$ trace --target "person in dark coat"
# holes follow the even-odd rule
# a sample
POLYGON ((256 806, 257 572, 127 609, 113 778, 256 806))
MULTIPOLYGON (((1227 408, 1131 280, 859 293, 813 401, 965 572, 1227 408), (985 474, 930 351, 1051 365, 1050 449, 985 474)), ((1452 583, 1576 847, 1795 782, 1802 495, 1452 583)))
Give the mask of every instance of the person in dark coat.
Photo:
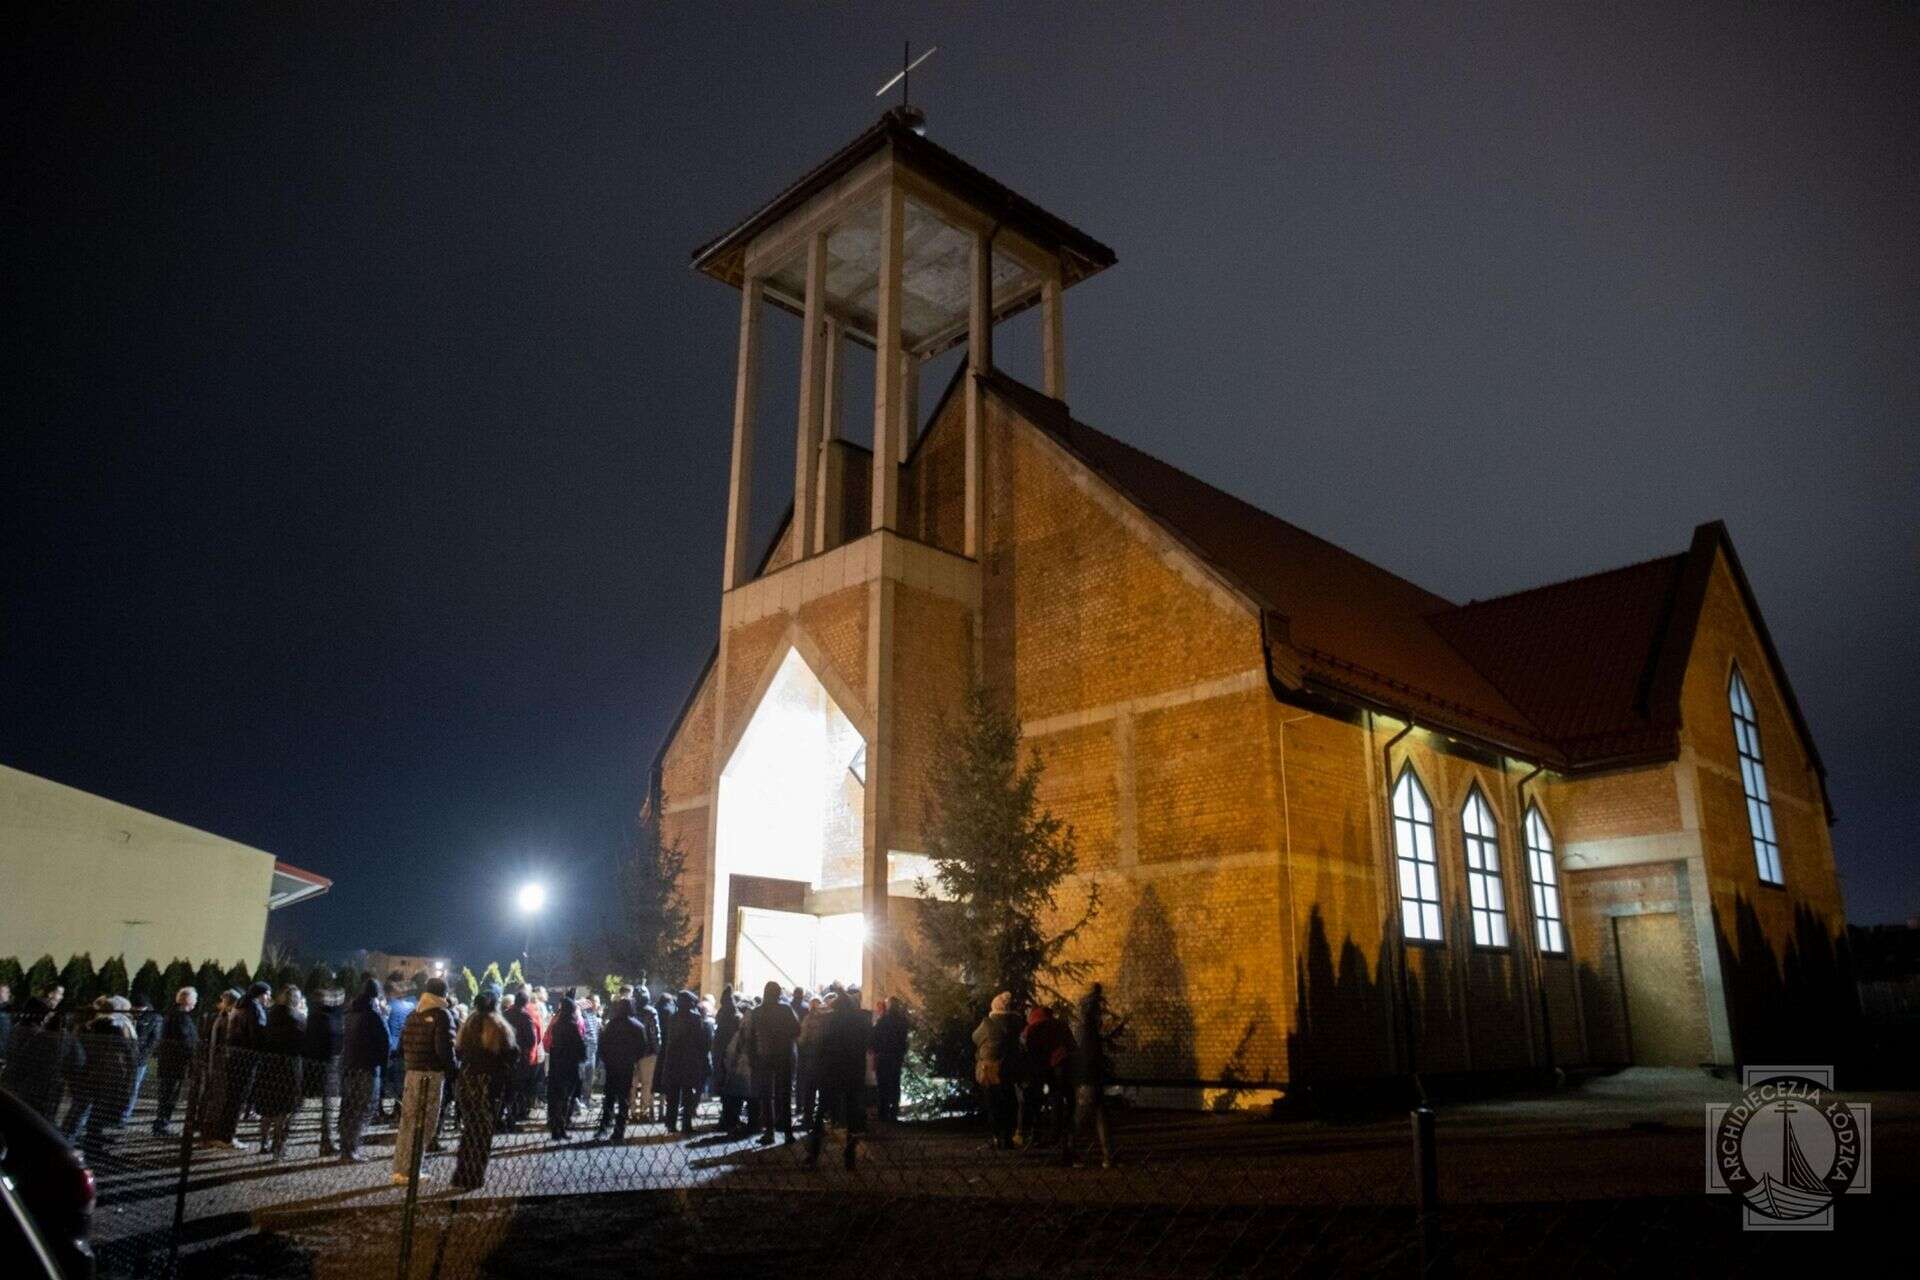
POLYGON ((1076 1088, 1075 1122, 1068 1124, 1066 1146, 1062 1154, 1062 1163, 1072 1163, 1078 1128, 1091 1124, 1099 1142, 1103 1167, 1112 1168, 1113 1152, 1105 1103, 1105 1091, 1109 1078, 1109 1047, 1124 1031, 1125 1019, 1113 1019, 1107 1012, 1102 984, 1094 983, 1081 1001, 1077 1012, 1079 1025, 1073 1056, 1073 1075, 1076 1088))
POLYGON ((682 989, 675 998, 676 1009, 663 1031, 662 1061, 667 1093, 667 1132, 677 1131, 691 1135, 694 1114, 710 1068, 710 1055, 714 1033, 714 1023, 699 1013, 697 996, 690 990, 682 989))
POLYGON ((133 1077, 125 1109, 119 1119, 122 1127, 132 1121, 134 1107, 148 1073, 150 1063, 161 1032, 161 1018, 144 995, 136 994, 131 999, 131 1017, 136 1034, 136 1057, 133 1077))
POLYGON ((633 1014, 645 1033, 646 1045, 635 1067, 629 1111, 636 1122, 652 1122, 655 1118, 656 1078, 662 1043, 662 1033, 659 1019, 646 986, 639 986, 629 998, 633 1014))
POLYGON ((410 1183, 416 1150, 424 1142, 427 1151, 440 1151, 439 1132, 446 1084, 458 1069, 445 979, 435 976, 429 980, 401 1030, 401 1054, 406 1075, 396 1139, 392 1180, 396 1185, 410 1183))
POLYGON ((514 1069, 508 1093, 507 1128, 511 1131, 513 1125, 525 1120, 532 1110, 535 1075, 534 1055, 542 1035, 530 1011, 531 994, 523 985, 513 996, 504 1017, 513 1031, 520 1055, 514 1069))
POLYGON ((656 1066, 656 1095, 662 1102, 661 1109, 669 1132, 672 1127, 674 1102, 667 1094, 666 1067, 666 1047, 672 1019, 676 1009, 676 997, 664 987, 653 1003, 658 1034, 658 1042, 656 1066))
POLYGON ((589 994, 576 1000, 584 1036, 585 1054, 580 1073, 580 1085, 575 1097, 576 1110, 583 1106, 590 1112, 595 1072, 599 1061, 598 1042, 603 1023, 597 997, 589 994))
POLYGON ((61 1024, 56 1012, 64 991, 55 983, 28 999, 18 1013, 8 1042, 6 1067, 0 1081, 51 1123, 57 1121, 62 1092, 65 1060, 81 1052, 77 1043, 61 1024))
POLYGON ((876 1083, 876 1114, 881 1120, 898 1121, 902 1071, 908 1048, 909 1023, 906 1003, 901 997, 895 996, 887 1000, 885 1010, 875 1022, 873 1029, 873 1047, 876 1083))
POLYGON ((302 1061, 305 1027, 303 994, 297 986, 289 984, 282 987, 268 1012, 254 1094, 255 1107, 260 1117, 260 1153, 277 1161, 284 1158, 286 1142, 294 1113, 298 1110, 303 1092, 302 1061))
POLYGON ((243 1110, 250 1104, 266 1039, 267 1004, 272 988, 264 982, 255 982, 247 990, 227 1018, 225 1033, 225 1061, 220 1115, 213 1136, 216 1142, 224 1142, 236 1149, 244 1149, 245 1143, 236 1136, 243 1110))
POLYGON ((562 997, 557 1011, 549 1022, 544 1039, 548 1065, 547 1114, 549 1133, 554 1140, 563 1140, 566 1136, 580 1082, 581 1067, 586 1055, 585 1032, 576 1002, 570 997, 562 997))
POLYGON ((821 1096, 810 1138, 805 1167, 816 1168, 829 1116, 842 1125, 845 1136, 844 1165, 850 1170, 855 1167, 858 1135, 864 1131, 865 1110, 862 1102, 872 1027, 870 1013, 861 1007, 858 988, 843 991, 826 1017, 826 1026, 822 1036, 817 1078, 821 1096))
POLYGON ((62 1132, 72 1141, 84 1131, 82 1143, 89 1152, 98 1152, 105 1147, 107 1130, 118 1130, 130 1095, 136 1065, 137 1033, 129 1014, 131 1006, 124 997, 102 997, 95 1002, 96 1014, 74 1039, 76 1048, 66 1060, 70 1070, 69 1088, 73 1096, 62 1132))
POLYGON ((473 1190, 483 1186, 495 1127, 517 1066, 524 1058, 513 1028, 499 1012, 499 994, 490 990, 478 994, 472 1011, 461 1025, 454 1050, 460 1066, 458 1081, 461 1127, 452 1184, 456 1189, 473 1190))
POLYGON ((341 1092, 341 1058, 344 1040, 344 992, 331 986, 315 994, 316 1003, 309 1008, 301 1045, 305 1095, 319 1100, 321 1109, 319 1156, 330 1158, 338 1153, 334 1140, 336 1102, 341 1092))
POLYGON ((1018 1087, 1021 1079, 1019 1038, 1022 1027, 1010 992, 1001 992, 992 999, 990 1013, 973 1031, 976 1082, 983 1090, 991 1134, 990 1144, 997 1149, 1011 1148, 1018 1119, 1018 1087))
POLYGON ((616 1143, 624 1140, 632 1097, 633 1073, 650 1047, 648 1033, 634 1012, 632 1003, 625 998, 613 1001, 600 1032, 597 1051, 605 1072, 602 1107, 595 1140, 606 1139, 610 1127, 612 1139, 616 1143))
POLYGON ((344 1017, 340 1062, 342 1096, 339 1123, 340 1162, 361 1163, 366 1158, 359 1153, 362 1134, 374 1107, 379 1074, 388 1059, 388 1039, 385 1010, 381 1007, 379 983, 368 977, 344 1017))
POLYGON ((746 1030, 753 1093, 758 1106, 762 1132, 757 1141, 762 1147, 774 1144, 776 1127, 790 1144, 794 1139, 792 1119, 792 1093, 794 1052, 801 1026, 792 1008, 782 996, 778 981, 769 980, 764 986, 760 1005, 749 1013, 746 1030))
POLYGON ((153 1134, 167 1137, 171 1132, 171 1121, 199 1044, 199 1033, 194 1014, 198 1001, 198 991, 188 985, 178 991, 171 1006, 162 1018, 160 1036, 155 1046, 154 1059, 159 1078, 153 1134))
POLYGON ((1026 1067, 1022 1112, 1022 1127, 1027 1146, 1057 1140, 1065 1152, 1071 1149, 1066 1135, 1072 1125, 1071 1066, 1074 1044, 1070 1027, 1045 1004, 1036 1004, 1029 1012, 1027 1024, 1021 1035, 1022 1056, 1026 1067), (1051 1113, 1052 1122, 1043 1129, 1042 1122, 1051 1113))
POLYGON ((751 1087, 745 1073, 735 1069, 736 1062, 740 1061, 736 1039, 743 1027, 743 1019, 729 983, 724 986, 716 1009, 712 1064, 712 1091, 720 1100, 719 1125, 721 1134, 733 1136, 740 1132, 743 1111, 751 1087))

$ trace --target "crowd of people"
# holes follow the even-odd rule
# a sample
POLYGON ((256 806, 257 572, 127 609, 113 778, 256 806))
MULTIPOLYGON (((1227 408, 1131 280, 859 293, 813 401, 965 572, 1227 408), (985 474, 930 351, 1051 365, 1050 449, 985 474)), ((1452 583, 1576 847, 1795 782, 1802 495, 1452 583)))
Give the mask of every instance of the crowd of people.
MULTIPOLYGON (((203 1066, 193 1140, 283 1160, 294 1116, 311 1101, 319 1108, 320 1156, 358 1164, 371 1126, 396 1125, 392 1180, 410 1182, 423 1155, 443 1151, 442 1134, 458 1133, 451 1183, 460 1189, 483 1186, 495 1134, 540 1130, 560 1142, 592 1123, 592 1141, 623 1143, 631 1126, 658 1125, 664 1133, 691 1136, 703 1096, 718 1101, 717 1133, 767 1146, 806 1138, 805 1166, 817 1166, 829 1128, 841 1134, 843 1163, 852 1169, 869 1120, 898 1121, 909 1030, 908 1006, 898 996, 869 1012, 858 987, 834 983, 818 993, 769 982, 754 996, 622 986, 604 1001, 596 993, 531 985, 481 990, 469 1005, 451 998, 442 978, 418 984, 368 979, 353 995, 331 986, 309 994, 293 984, 228 990, 202 1012, 195 988, 182 988, 164 1013, 123 997, 100 997, 84 1022, 63 1015, 61 987, 48 986, 17 1007, 0 987, 5 1083, 72 1138, 97 1151, 129 1124, 150 1066, 158 1075, 152 1133, 175 1136, 183 1089, 197 1060, 203 1066)), ((977 1075, 995 1148, 1055 1146, 1072 1163, 1076 1131, 1091 1126, 1111 1162, 1103 1100, 1109 1030, 1097 984, 1068 1020, 1041 1003, 1022 1010, 1003 992, 973 1034, 977 1075)))

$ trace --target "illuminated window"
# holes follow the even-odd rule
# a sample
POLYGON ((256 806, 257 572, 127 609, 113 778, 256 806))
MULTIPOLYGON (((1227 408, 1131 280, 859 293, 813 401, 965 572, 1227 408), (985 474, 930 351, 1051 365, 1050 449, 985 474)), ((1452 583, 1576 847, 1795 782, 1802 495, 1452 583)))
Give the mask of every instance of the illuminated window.
POLYGON ((1435 835, 1431 803, 1409 764, 1405 766, 1393 790, 1394 840, 1398 870, 1404 937, 1413 941, 1440 941, 1442 937, 1435 835))
POLYGON ((1552 837, 1537 806, 1529 805, 1523 825, 1538 949, 1543 953, 1564 953, 1566 947, 1552 837))
POLYGON ((1505 947, 1510 945, 1502 881, 1497 828, 1494 816, 1476 784, 1470 790, 1461 815, 1473 936, 1475 945, 1487 947, 1505 947))
POLYGON ((1783 883, 1780 853, 1766 780, 1756 712, 1747 687, 1736 665, 1731 674, 1729 693, 1737 750, 1758 874, 1761 881, 1775 886, 1783 883))

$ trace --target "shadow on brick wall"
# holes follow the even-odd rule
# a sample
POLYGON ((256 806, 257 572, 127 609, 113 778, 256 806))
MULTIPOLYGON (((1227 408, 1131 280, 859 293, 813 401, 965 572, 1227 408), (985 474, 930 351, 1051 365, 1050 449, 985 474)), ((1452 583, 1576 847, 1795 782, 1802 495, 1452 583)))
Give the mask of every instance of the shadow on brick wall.
POLYGON ((1731 938, 1721 909, 1714 907, 1714 927, 1726 989, 1736 1060, 1747 1065, 1806 1063, 1837 1066, 1841 1088, 1850 1087, 1849 1077, 1886 1067, 1864 1061, 1862 1024, 1850 950, 1844 938, 1832 935, 1818 915, 1800 905, 1794 908, 1792 934, 1776 947, 1752 901, 1741 894, 1735 897, 1731 938))
POLYGON ((1168 1082, 1171 1092, 1154 1100, 1165 1105, 1199 1107, 1202 1092, 1194 1083, 1199 1074, 1193 999, 1170 917, 1155 888, 1150 885, 1140 895, 1123 942, 1114 984, 1117 1007, 1127 1022, 1114 1053, 1115 1074, 1123 1079, 1168 1082))

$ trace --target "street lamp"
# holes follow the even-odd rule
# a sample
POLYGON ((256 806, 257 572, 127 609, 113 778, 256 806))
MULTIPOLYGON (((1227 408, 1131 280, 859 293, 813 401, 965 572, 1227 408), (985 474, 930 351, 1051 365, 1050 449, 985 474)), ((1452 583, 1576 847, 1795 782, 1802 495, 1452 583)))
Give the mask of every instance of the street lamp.
POLYGON ((516 895, 516 904, 520 912, 527 920, 527 936, 521 959, 523 973, 531 965, 530 954, 537 920, 547 901, 547 888, 539 881, 528 881, 519 888, 516 895))

